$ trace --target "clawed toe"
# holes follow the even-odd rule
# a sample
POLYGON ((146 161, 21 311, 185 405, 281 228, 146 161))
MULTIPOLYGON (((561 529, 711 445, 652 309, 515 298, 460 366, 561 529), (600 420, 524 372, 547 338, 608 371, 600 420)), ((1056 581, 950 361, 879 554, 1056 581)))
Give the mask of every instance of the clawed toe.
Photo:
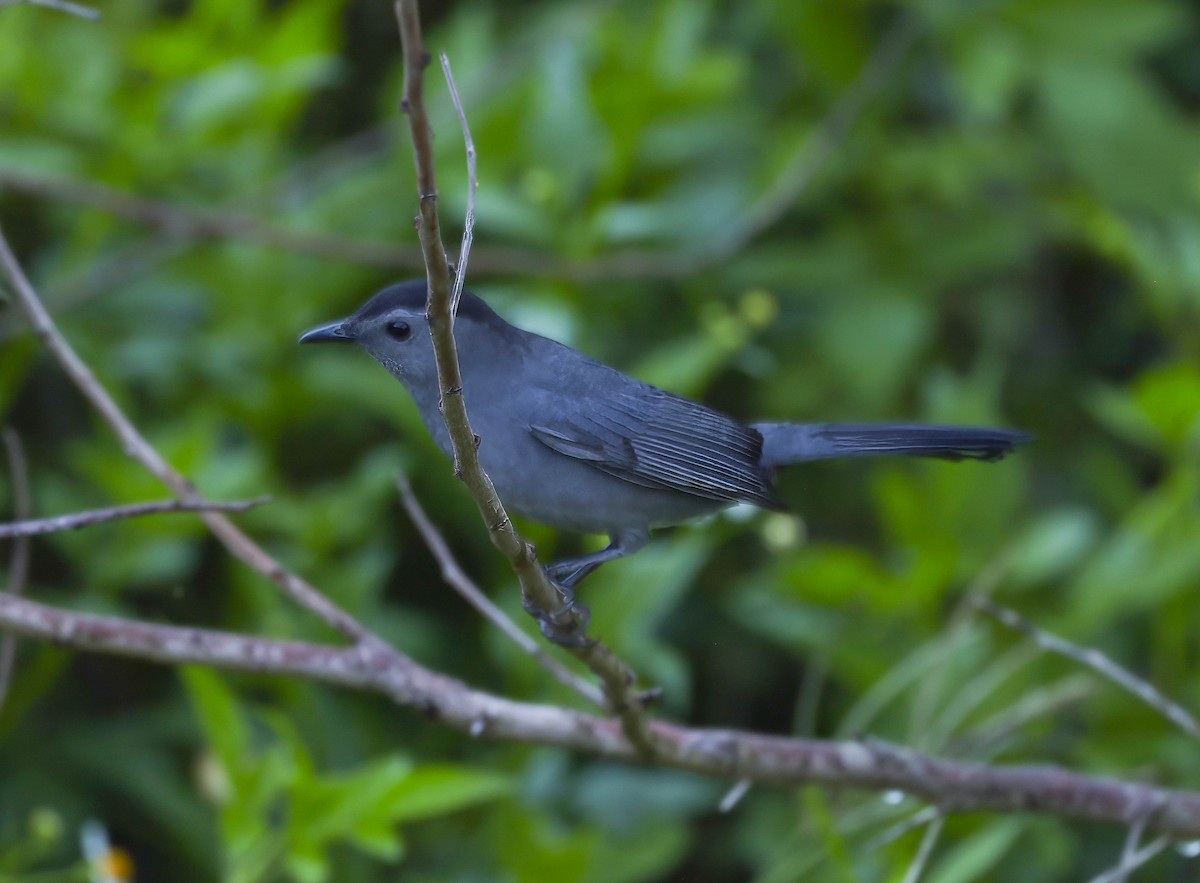
POLYGON ((538 620, 540 629, 544 636, 552 642, 564 647, 589 647, 595 644, 596 640, 586 636, 587 610, 580 605, 575 608, 584 614, 580 622, 572 618, 564 623, 556 622, 551 615, 538 620))
POLYGON ((596 642, 586 637, 585 633, 590 617, 590 610, 578 601, 572 591, 567 587, 556 581, 555 585, 563 601, 563 605, 554 610, 545 610, 527 598, 522 596, 522 608, 538 621, 541 632, 551 641, 563 646, 578 647, 589 646, 596 642))

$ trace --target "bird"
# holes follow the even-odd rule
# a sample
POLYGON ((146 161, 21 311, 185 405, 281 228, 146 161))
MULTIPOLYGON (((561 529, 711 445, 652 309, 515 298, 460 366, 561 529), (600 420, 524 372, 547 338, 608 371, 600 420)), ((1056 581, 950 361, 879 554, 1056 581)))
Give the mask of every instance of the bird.
MULTIPOLYGON (((508 323, 479 296, 464 290, 456 308, 455 328, 465 401, 478 444, 478 456, 504 505, 535 522, 577 533, 608 535, 609 543, 602 550, 545 564, 545 570, 569 606, 575 605, 574 587, 602 564, 637 552, 649 542, 651 530, 685 522, 742 502, 778 512, 789 510, 773 488, 776 475, 783 467, 814 460, 899 454, 953 460, 999 460, 1032 437, 1014 429, 910 423, 839 423, 741 422, 715 409, 633 378, 566 345, 508 323)), ((419 279, 395 283, 377 292, 350 316, 309 329, 300 336, 299 343, 356 343, 404 385, 435 443, 450 458, 454 450, 440 410, 441 393, 426 315, 427 282, 419 279)), ((561 619, 541 611, 542 630, 555 639, 571 640, 554 630, 561 619)))

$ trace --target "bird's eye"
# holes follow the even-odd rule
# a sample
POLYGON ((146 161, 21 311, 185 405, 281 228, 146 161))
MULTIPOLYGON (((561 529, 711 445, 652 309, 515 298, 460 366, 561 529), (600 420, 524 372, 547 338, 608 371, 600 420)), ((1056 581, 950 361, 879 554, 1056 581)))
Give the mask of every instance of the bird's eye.
POLYGON ((400 342, 407 341, 411 336, 412 330, 409 324, 403 321, 392 321, 387 324, 386 329, 387 334, 395 340, 400 342))

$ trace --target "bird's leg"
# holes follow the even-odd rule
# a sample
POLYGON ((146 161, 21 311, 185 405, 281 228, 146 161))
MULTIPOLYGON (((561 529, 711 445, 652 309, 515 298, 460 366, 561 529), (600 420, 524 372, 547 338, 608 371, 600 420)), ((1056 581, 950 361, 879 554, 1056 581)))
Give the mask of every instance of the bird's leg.
POLYGON ((558 610, 548 611, 529 605, 525 607, 526 611, 536 618, 544 635, 556 643, 572 646, 580 646, 589 642, 584 636, 591 612, 576 599, 575 586, 603 563, 636 552, 648 542, 649 532, 645 528, 618 532, 611 536, 609 545, 600 551, 555 562, 545 565, 544 570, 559 592, 564 604, 558 610))
POLYGON ((649 540, 649 530, 642 528, 618 531, 610 536, 610 543, 604 549, 585 555, 564 559, 545 565, 545 571, 558 587, 570 606, 573 602, 573 588, 603 563, 632 554, 642 548, 649 540))

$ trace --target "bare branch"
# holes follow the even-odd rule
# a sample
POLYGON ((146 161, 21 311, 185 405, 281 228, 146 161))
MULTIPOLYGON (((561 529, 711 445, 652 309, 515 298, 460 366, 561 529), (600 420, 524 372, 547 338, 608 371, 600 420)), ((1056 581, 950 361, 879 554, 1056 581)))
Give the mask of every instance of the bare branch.
POLYGON ((66 0, 0 0, 0 7, 25 4, 52 9, 89 20, 98 20, 102 15, 98 10, 66 0))
MULTIPOLYGON (((1 434, 13 490, 13 516, 17 521, 27 519, 32 511, 32 496, 29 479, 28 466, 19 437, 13 429, 6 426, 1 434)), ((4 590, 15 596, 20 596, 24 593, 28 578, 30 564, 31 544, 29 537, 15 537, 11 550, 7 584, 4 590)), ((8 632, 0 640, 0 710, 4 705, 15 666, 17 647, 17 636, 8 632)))
POLYGON ((1090 883, 1124 883, 1130 873, 1145 864, 1167 848, 1172 841, 1170 837, 1162 836, 1135 852, 1124 854, 1117 866, 1091 879, 1090 883))
POLYGON ((1007 626, 1026 635, 1041 649, 1064 656, 1091 670, 1140 699, 1189 736, 1200 739, 1200 721, 1180 705, 1167 697, 1156 687, 1121 666, 1099 650, 1078 645, 1050 633, 1034 625, 1015 611, 981 596, 973 601, 975 607, 1007 626))
POLYGON ((1135 821, 1128 830, 1118 867, 1120 875, 1116 883, 1127 883, 1127 872, 1137 865, 1131 865, 1137 855, 1140 842, 1145 830, 1145 825, 1152 813, 1148 812, 1135 821))
POLYGON ((7 524, 0 524, 0 539, 19 538, 72 530, 100 523, 155 514, 216 511, 243 512, 267 502, 271 498, 264 496, 249 501, 218 502, 199 500, 171 500, 122 505, 40 519, 26 519, 7 524))
POLYGON ((454 80, 449 59, 446 53, 439 53, 440 60, 454 107, 459 118, 463 137, 466 156, 468 183, 467 200, 462 241, 455 269, 454 287, 451 301, 452 315, 456 313, 464 286, 467 266, 473 239, 475 216, 476 193, 478 186, 476 153, 465 111, 454 80))
MULTIPOLYGON (((944 813, 985 811, 1050 813, 1064 818, 1090 819, 1126 827, 1145 817, 1146 830, 1181 838, 1200 838, 1200 794, 1072 772, 1049 766, 997 766, 941 759, 876 740, 831 741, 683 727, 660 721, 647 721, 661 764, 713 777, 746 779, 777 785, 817 784, 880 791, 899 790, 931 803, 944 813)), ((335 685, 378 692, 428 718, 477 737, 563 747, 623 761, 636 761, 640 755, 616 721, 559 707, 512 701, 473 689, 459 681, 424 668, 402 654, 371 641, 344 647, 252 637, 217 631, 154 624, 66 611, 0 592, 0 628, 70 647, 172 664, 194 663, 225 669, 301 677, 335 685)))
MULTIPOLYGON (((455 339, 451 306, 453 282, 440 232, 432 131, 424 105, 423 83, 430 56, 424 45, 416 0, 396 0, 395 10, 400 32, 405 69, 403 108, 408 117, 417 173, 419 212, 416 222, 425 260, 428 282, 427 318, 436 358, 443 416, 453 446, 455 474, 465 483, 488 528, 492 543, 505 555, 517 576, 527 607, 551 611, 562 605, 558 592, 538 563, 535 548, 516 531, 478 457, 476 437, 469 421, 455 339)), ((567 649, 601 679, 611 707, 618 716, 627 735, 643 757, 654 757, 655 750, 645 718, 643 697, 634 690, 636 674, 605 645, 595 640, 567 649)))
POLYGON ((404 507, 440 566, 443 579, 473 607, 553 676, 556 680, 574 690, 590 702, 601 708, 606 707, 605 696, 597 687, 577 676, 546 652, 540 643, 521 629, 501 609, 491 602, 462 569, 437 527, 432 523, 406 479, 398 475, 396 481, 404 507))
MULTIPOLYGON (((187 478, 173 468, 145 438, 124 413, 58 329, 14 255, 4 234, 0 229, 0 269, 37 335, 55 358, 69 378, 119 438, 127 454, 142 465, 181 499, 192 501, 198 498, 197 490, 187 478)), ((313 586, 286 568, 245 534, 223 513, 210 511, 199 514, 209 529, 234 556, 275 583, 294 601, 317 615, 333 628, 354 640, 379 641, 362 624, 323 595, 313 586)))

